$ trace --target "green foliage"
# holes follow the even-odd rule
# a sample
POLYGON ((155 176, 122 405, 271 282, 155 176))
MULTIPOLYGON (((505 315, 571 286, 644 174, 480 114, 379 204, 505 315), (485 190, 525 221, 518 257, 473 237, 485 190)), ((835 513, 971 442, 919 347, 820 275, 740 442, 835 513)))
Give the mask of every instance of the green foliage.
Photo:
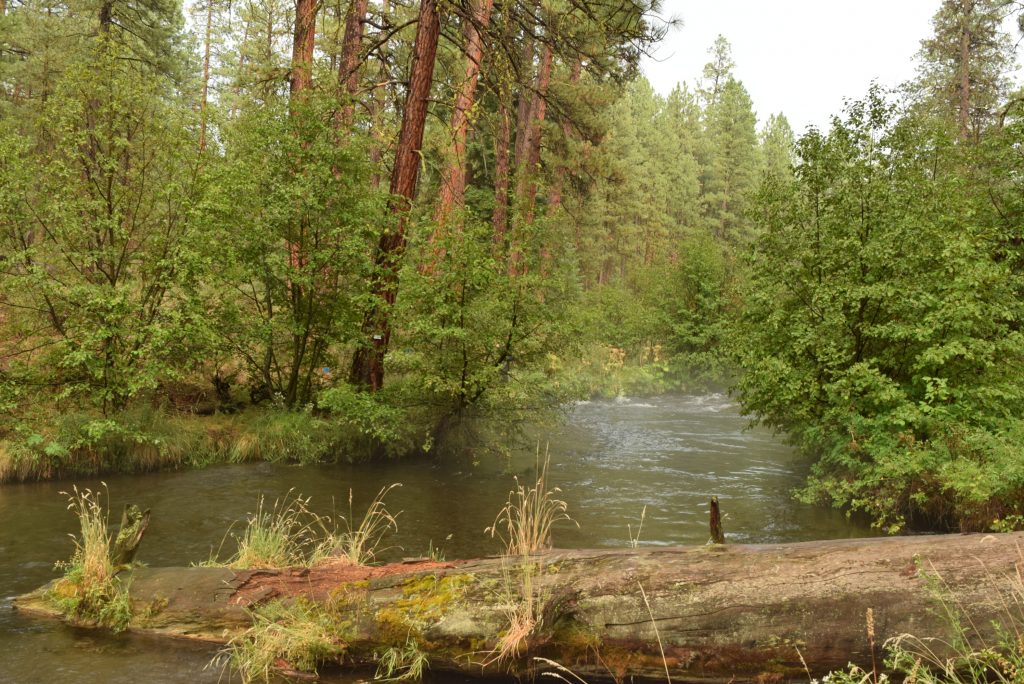
POLYGON ((61 398, 82 399, 106 411, 123 409, 134 396, 157 385, 161 377, 172 377, 203 347, 208 330, 195 305, 195 280, 200 261, 189 213, 194 190, 191 165, 183 153, 191 146, 186 128, 189 112, 165 98, 161 78, 142 79, 128 67, 115 46, 101 41, 85 60, 68 68, 45 107, 39 126, 30 136, 7 129, 0 131, 0 147, 11 155, 0 169, 5 178, 0 207, 1 240, 6 258, 0 274, 0 294, 8 305, 10 330, 16 335, 9 353, 21 362, 10 370, 15 381, 55 385, 61 398))
POLYGON ((979 192, 952 142, 917 118, 903 117, 874 90, 865 101, 854 103, 827 135, 812 131, 800 140, 796 180, 769 180, 757 202, 757 219, 764 234, 755 251, 745 314, 733 332, 734 352, 743 372, 736 389, 744 408, 818 458, 802 497, 869 513, 878 525, 896 531, 909 521, 934 526, 982 528, 997 514, 1022 503, 1024 476, 1013 455, 1020 436, 1024 392, 1017 380, 1024 354, 1020 332, 1019 275, 992 254, 992 226, 979 192))
POLYGON ((338 346, 351 342, 360 329, 363 284, 370 276, 369 249, 384 198, 364 189, 369 173, 361 138, 353 137, 342 144, 331 122, 332 101, 315 97, 298 108, 278 99, 250 109, 222 129, 228 151, 209 171, 208 190, 202 213, 208 239, 219 246, 210 256, 209 273, 215 293, 209 313, 217 322, 223 353, 243 359, 249 376, 252 399, 275 398, 289 408, 312 403, 322 385, 333 383, 344 358, 338 346))
MULTIPOLYGON (((490 226, 470 222, 439 245, 422 247, 427 254, 437 249, 443 256, 430 271, 411 263, 402 273, 403 293, 395 308, 396 331, 388 361, 393 380, 385 393, 394 405, 424 408, 443 422, 438 434, 466 418, 493 420, 508 429, 528 419, 541 418, 573 396, 573 388, 563 382, 553 367, 559 354, 572 354, 573 342, 566 319, 577 295, 557 251, 525 265, 526 274, 510 274, 504 259, 497 259, 490 226)), ((432 257, 424 255, 419 262, 428 262, 432 257)))

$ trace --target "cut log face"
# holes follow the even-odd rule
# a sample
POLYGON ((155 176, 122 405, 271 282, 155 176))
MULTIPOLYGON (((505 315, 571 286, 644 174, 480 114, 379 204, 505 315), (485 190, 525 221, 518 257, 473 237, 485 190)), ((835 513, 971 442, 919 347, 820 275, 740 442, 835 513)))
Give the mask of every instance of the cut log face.
MULTIPOLYGON (((903 633, 954 641, 941 602, 961 610, 974 639, 991 639, 1021 583, 1016 574, 1023 534, 868 539, 771 545, 738 545, 646 550, 559 551, 516 561, 494 558, 446 563, 397 564, 380 567, 327 566, 304 571, 236 571, 212 568, 135 569, 131 588, 135 614, 131 629, 224 642, 243 632, 262 603, 305 596, 345 624, 346 665, 366 664, 381 649, 414 640, 436 669, 453 669, 475 674, 523 673, 539 663, 532 656, 550 658, 589 680, 638 678, 664 681, 666 665, 674 681, 741 682, 807 678, 804 661, 813 676, 844 668, 851 662, 870 668, 872 655, 864 618, 873 609, 876 646, 903 633), (499 661, 494 657, 499 641, 512 633, 516 611, 530 617, 516 658, 499 661), (523 596, 524 578, 529 578, 530 595, 523 596)), ((17 600, 18 609, 53 614, 37 593, 17 600)))

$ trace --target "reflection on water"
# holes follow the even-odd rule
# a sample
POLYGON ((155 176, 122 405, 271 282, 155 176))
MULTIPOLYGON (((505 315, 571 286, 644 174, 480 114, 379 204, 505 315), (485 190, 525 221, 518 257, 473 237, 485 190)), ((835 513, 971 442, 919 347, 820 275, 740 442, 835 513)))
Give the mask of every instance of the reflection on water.
MULTIPOLYGON (((794 503, 789 492, 801 482, 802 466, 792 451, 763 431, 744 431, 746 422, 725 395, 711 394, 577 403, 566 425, 546 436, 552 459, 550 479, 561 491, 579 527, 563 524, 555 530, 558 547, 625 547, 646 505, 640 545, 701 544, 707 540, 706 502, 712 494, 721 499, 728 542, 770 542, 868 535, 868 529, 851 524, 841 514, 794 503)), ((389 558, 422 555, 431 543, 453 558, 496 553, 496 543, 482 534, 503 504, 516 472, 529 481, 536 460, 532 453, 510 459, 470 465, 463 461, 412 460, 357 467, 298 467, 263 464, 107 478, 114 511, 128 500, 153 509, 153 519, 139 557, 151 566, 184 565, 211 557, 225 541, 225 531, 253 510, 261 493, 271 500, 293 489, 312 498, 313 508, 323 513, 346 513, 349 487, 355 491, 355 511, 361 511, 380 488, 396 481, 404 484, 387 498, 391 511, 402 510, 389 558)), ((54 578, 53 561, 70 556, 75 523, 60 492, 72 482, 0 486, 0 682, 111 682, 198 683, 219 681, 220 669, 204 669, 214 652, 210 648, 128 636, 111 636, 19 616, 10 611, 10 599, 54 578)), ((100 482, 82 480, 78 487, 98 487, 100 482)))

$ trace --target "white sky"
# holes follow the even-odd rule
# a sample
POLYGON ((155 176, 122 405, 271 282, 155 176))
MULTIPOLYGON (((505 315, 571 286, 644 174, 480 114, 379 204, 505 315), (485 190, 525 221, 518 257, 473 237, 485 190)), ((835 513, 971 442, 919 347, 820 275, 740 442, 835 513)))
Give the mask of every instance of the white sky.
POLYGON ((707 51, 720 33, 731 42, 737 75, 751 94, 760 124, 772 113, 783 111, 799 136, 809 124, 826 128, 832 115, 841 113, 844 98, 861 98, 873 79, 884 85, 895 86, 914 76, 916 66, 913 60, 921 40, 931 33, 930 21, 941 0, 664 0, 661 16, 682 18, 683 27, 672 31, 653 53, 656 60, 644 59, 643 70, 657 92, 667 95, 678 81, 696 83, 709 56, 707 51))

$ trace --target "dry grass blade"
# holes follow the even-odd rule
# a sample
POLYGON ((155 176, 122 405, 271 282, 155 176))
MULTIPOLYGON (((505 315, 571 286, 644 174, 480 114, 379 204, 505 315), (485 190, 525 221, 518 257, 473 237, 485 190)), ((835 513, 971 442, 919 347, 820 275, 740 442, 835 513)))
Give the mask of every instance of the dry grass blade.
MULTIPOLYGON (((67 508, 75 514, 80 523, 80 537, 71 536, 76 547, 72 563, 80 569, 82 586, 104 586, 112 580, 115 572, 110 560, 111 536, 108 530, 109 518, 101 503, 101 492, 88 489, 78 490, 77 486, 73 486, 73 493, 61 492, 69 501, 67 508)), ((106 484, 102 483, 106 493, 106 484)))
POLYGON ((561 490, 557 487, 549 489, 547 481, 550 457, 546 452, 544 462, 538 469, 538 476, 534 485, 528 489, 516 479, 516 488, 510 492, 508 500, 492 524, 485 532, 502 540, 507 556, 528 556, 550 548, 552 527, 559 521, 576 522, 568 515, 566 502, 555 497, 561 490))
POLYGON ((667 661, 660 633, 645 591, 641 583, 638 580, 638 585, 645 605, 647 609, 657 640, 666 676, 667 684, 672 684, 667 661))
POLYGON ((370 563, 382 549, 378 548, 385 535, 391 532, 397 532, 397 518, 401 512, 392 515, 387 509, 383 499, 392 491, 400 487, 401 483, 394 483, 381 489, 371 503, 358 525, 354 527, 353 500, 352 489, 349 490, 349 515, 343 519, 347 530, 340 534, 334 541, 335 550, 354 564, 363 565, 370 563))
POLYGON ((585 680, 576 673, 556 661, 541 657, 534 657, 535 661, 554 668, 556 671, 544 671, 540 675, 560 680, 569 684, 588 684, 585 680))
POLYGON ((633 533, 631 524, 627 524, 630 542, 630 547, 633 549, 637 549, 639 545, 639 541, 646 513, 647 506, 644 504, 641 514, 637 530, 635 536, 633 533))

